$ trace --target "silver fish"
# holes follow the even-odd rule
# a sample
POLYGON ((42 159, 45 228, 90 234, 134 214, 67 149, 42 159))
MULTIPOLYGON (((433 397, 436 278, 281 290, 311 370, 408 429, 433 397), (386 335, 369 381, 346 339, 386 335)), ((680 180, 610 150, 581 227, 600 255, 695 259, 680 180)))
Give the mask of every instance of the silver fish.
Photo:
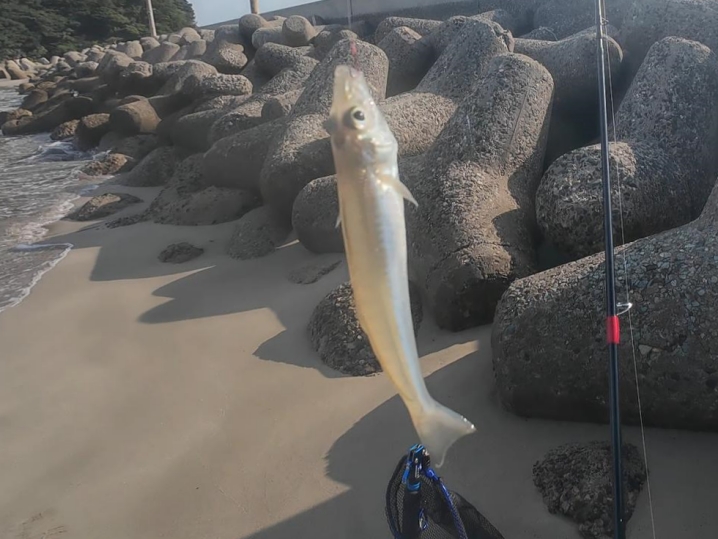
POLYGON ((381 365, 396 387, 408 410, 421 442, 428 450, 435 465, 441 466, 450 447, 460 438, 475 431, 475 427, 465 418, 434 400, 428 392, 420 369, 410 307, 407 262, 407 244, 404 213, 404 198, 416 205, 415 199, 399 178, 397 156, 398 144, 383 116, 376 105, 362 73, 343 64, 335 69, 333 101, 326 127, 330 134, 336 172, 340 211, 337 226, 341 223, 347 261, 359 323, 366 334, 381 365))

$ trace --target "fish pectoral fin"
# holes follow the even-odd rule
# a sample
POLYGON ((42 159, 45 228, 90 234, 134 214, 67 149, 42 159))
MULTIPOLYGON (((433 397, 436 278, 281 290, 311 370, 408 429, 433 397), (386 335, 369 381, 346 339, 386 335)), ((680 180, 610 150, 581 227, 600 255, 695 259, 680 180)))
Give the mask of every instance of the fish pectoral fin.
POLYGON ((341 213, 338 213, 335 225, 335 228, 339 228, 339 227, 341 224, 341 213))
POLYGON ((413 196, 405 184, 400 181, 396 181, 391 184, 392 188, 400 195, 405 199, 413 204, 418 208, 418 203, 413 196))

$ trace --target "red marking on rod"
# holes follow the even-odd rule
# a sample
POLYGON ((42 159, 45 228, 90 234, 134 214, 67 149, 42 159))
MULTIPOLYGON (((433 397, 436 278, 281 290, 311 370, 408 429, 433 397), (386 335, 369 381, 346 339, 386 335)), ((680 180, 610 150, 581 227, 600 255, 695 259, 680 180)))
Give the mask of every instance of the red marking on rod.
POLYGON ((619 344, 620 340, 620 325, 618 316, 608 316, 606 321, 607 343, 610 344, 619 344))

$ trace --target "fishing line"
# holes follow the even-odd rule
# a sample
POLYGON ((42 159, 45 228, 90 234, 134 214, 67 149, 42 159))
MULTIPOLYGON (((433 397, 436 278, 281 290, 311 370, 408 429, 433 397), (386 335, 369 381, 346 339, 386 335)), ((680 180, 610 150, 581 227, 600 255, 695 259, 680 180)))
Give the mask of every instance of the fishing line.
MULTIPOLYGON (((644 465, 646 470, 646 482, 653 539, 657 537, 656 532, 655 519, 647 453, 647 447, 639 384, 636 349, 631 309, 630 292, 631 280, 630 282, 627 260, 628 247, 626 246, 620 167, 617 162, 616 169, 616 185, 618 193, 618 200, 621 235, 622 255, 624 271, 624 282, 626 301, 626 311, 622 311, 628 315, 629 328, 637 399, 644 465)), ((607 71, 608 79, 610 111, 614 145, 617 144, 617 132, 615 122, 615 116, 611 65, 610 58, 610 48, 606 46, 607 63, 608 67, 607 71)))

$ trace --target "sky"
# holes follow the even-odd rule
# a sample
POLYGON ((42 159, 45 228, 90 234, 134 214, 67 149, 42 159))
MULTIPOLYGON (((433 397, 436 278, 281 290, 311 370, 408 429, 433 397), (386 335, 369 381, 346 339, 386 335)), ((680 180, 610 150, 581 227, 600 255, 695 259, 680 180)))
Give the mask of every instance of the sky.
MULTIPOLYGON (((245 14, 250 12, 250 0, 190 0, 195 12, 198 26, 212 24, 238 18, 245 14)), ((259 0, 260 12, 268 12, 296 5, 307 3, 313 0, 259 0)))

